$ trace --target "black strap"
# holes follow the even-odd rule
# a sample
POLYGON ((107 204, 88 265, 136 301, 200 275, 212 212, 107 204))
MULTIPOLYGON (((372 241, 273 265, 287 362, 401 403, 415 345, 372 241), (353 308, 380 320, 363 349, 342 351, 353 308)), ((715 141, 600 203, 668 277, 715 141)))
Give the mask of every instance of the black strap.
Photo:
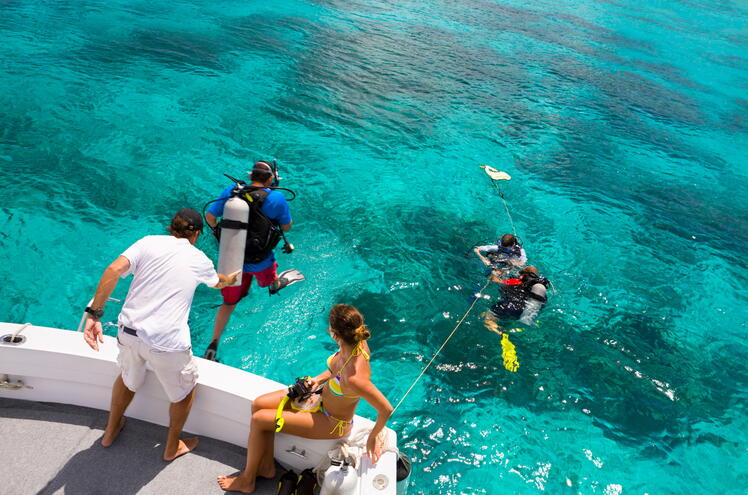
POLYGON ((529 290, 528 297, 539 301, 543 303, 547 302, 547 297, 545 296, 539 295, 529 290))
POLYGON ((244 229, 244 230, 248 229, 249 225, 247 222, 243 222, 235 220, 225 219, 222 218, 220 222, 220 226, 222 229, 225 228, 237 229, 238 230, 244 229))
POLYGON ((124 333, 137 337, 137 331, 131 328, 124 326, 123 325, 122 329, 124 333))
POLYGON ((536 294, 531 292, 528 296, 529 297, 533 299, 537 300, 543 303, 547 302, 547 297, 536 294))

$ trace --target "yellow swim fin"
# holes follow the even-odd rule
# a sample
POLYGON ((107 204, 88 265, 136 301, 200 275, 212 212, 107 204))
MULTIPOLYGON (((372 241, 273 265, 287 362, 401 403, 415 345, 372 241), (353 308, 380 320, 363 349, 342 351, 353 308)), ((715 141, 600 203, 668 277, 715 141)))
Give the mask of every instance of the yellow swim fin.
POLYGON ((509 337, 507 333, 503 333, 501 339, 502 355, 504 366, 508 371, 513 372, 517 372, 519 365, 514 345, 510 342, 509 337))

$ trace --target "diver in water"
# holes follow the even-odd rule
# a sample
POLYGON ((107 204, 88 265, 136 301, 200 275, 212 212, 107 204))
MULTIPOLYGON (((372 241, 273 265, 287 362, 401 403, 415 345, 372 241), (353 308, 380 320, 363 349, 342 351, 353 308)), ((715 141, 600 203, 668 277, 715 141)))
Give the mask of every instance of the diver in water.
POLYGON ((536 267, 530 265, 520 270, 518 278, 510 278, 502 280, 495 280, 492 275, 493 282, 501 284, 501 298, 485 314, 484 323, 487 329, 500 335, 504 334, 496 321, 514 320, 528 326, 533 324, 537 315, 547 301, 547 288, 550 283, 548 279, 540 275, 536 267))
MULTIPOLYGON (((273 249, 285 232, 291 230, 292 220, 287 200, 281 192, 271 189, 277 178, 274 167, 266 161, 257 161, 250 173, 250 185, 239 183, 242 188, 240 198, 247 202, 250 208, 249 224, 244 226, 247 230, 247 238, 240 286, 227 287, 221 290, 223 301, 216 316, 212 339, 204 355, 206 359, 215 360, 218 342, 238 302, 248 294, 252 279, 256 276, 258 287, 268 287, 269 294, 275 294, 284 287, 305 279, 298 270, 292 269, 276 274, 277 264, 275 260, 273 249)), ((218 200, 212 202, 206 213, 206 220, 220 244, 220 224, 218 218, 223 216, 225 205, 238 185, 232 184, 223 190, 218 200)), ((284 248, 284 252, 290 253, 294 247, 288 244, 284 248)))
POLYGON ((478 246, 474 248, 474 252, 484 264, 492 270, 493 282, 499 282, 500 277, 504 275, 513 267, 523 267, 527 261, 526 253, 516 236, 509 234, 504 234, 496 245, 490 245, 478 246))

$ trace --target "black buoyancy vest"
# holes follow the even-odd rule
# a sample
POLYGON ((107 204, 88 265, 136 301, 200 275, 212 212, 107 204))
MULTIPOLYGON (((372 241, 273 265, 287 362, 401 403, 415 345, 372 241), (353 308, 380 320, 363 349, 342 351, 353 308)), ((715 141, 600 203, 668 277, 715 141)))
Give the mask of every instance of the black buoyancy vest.
POLYGON ((501 299, 509 303, 518 307, 523 307, 527 298, 533 298, 545 304, 547 298, 533 293, 531 288, 537 284, 542 284, 547 288, 549 284, 549 280, 541 276, 531 276, 526 278, 520 283, 506 284, 502 285, 501 294, 501 299))
POLYGON ((489 260, 492 264, 496 264, 503 263, 507 262, 509 258, 520 258, 522 253, 521 252, 521 247, 518 243, 510 247, 505 247, 498 244, 498 252, 491 252, 486 255, 489 260))
POLYGON ((525 290, 526 291, 524 284, 517 282, 517 279, 510 279, 501 285, 501 301, 506 308, 510 308, 517 312, 521 312, 526 298, 525 290))
POLYGON ((272 251, 280 241, 281 235, 279 227, 261 211, 261 207, 270 192, 263 188, 255 186, 244 186, 239 196, 248 203, 250 210, 244 261, 246 263, 257 263, 265 259, 272 251))

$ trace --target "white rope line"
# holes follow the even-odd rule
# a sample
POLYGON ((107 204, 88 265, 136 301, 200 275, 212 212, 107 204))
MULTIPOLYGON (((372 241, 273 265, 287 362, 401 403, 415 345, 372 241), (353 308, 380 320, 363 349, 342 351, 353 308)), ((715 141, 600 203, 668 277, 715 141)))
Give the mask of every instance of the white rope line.
MULTIPOLYGON (((449 335, 436 352, 431 359, 411 385, 404 395, 393 409, 392 416, 402 403, 436 358, 455 333, 472 310, 476 303, 480 298, 476 296, 472 303, 466 312, 449 335)), ((479 292, 482 293, 486 288, 490 282, 490 278, 489 278, 479 292)))
POLYGON ((511 216, 508 207, 508 205, 498 185, 497 185, 495 180, 491 180, 492 184, 496 189, 499 195, 502 200, 509 220, 512 230, 513 235, 516 237, 516 230, 511 216))

